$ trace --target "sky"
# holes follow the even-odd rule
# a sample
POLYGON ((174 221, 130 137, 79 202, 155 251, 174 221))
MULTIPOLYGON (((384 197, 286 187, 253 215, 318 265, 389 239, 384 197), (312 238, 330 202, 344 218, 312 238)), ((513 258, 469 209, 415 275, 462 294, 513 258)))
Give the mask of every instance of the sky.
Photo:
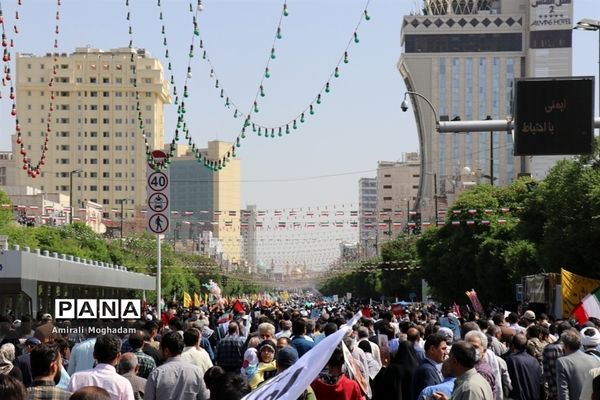
MULTIPOLYGON (((288 0, 289 15, 282 20, 282 39, 276 41, 276 57, 270 64, 271 77, 263 83, 266 96, 259 99, 259 113, 253 115, 253 120, 266 125, 277 125, 293 118, 309 105, 325 84, 342 55, 367 4, 370 21, 363 21, 357 30, 359 43, 351 43, 348 52, 349 63, 340 66, 340 77, 331 81, 331 92, 323 96, 323 102, 299 129, 281 138, 268 139, 249 134, 238 151, 242 164, 242 206, 255 203, 260 209, 291 208, 341 205, 358 206, 358 178, 376 176, 377 161, 401 159, 403 153, 418 150, 418 142, 413 113, 399 110, 405 88, 396 66, 401 53, 400 32, 402 17, 418 9, 419 0, 288 0)), ((270 54, 276 27, 280 18, 283 0, 203 0, 204 10, 198 14, 200 34, 220 84, 245 113, 250 110, 270 54)), ((62 0, 58 51, 70 53, 77 47, 89 46, 106 50, 127 46, 129 40, 125 0, 62 0)), ((204 148, 209 140, 235 140, 243 122, 233 117, 233 110, 226 108, 209 74, 211 67, 203 61, 197 43, 191 65, 192 77, 188 82, 187 117, 195 143, 204 148)), ((40 55, 52 50, 56 8, 56 0, 23 0, 17 23, 20 32, 15 39, 15 51, 40 55)), ((182 92, 192 31, 190 0, 162 0, 164 24, 177 87, 182 92)), ((144 48, 165 63, 157 0, 129 0, 134 46, 144 48)), ((573 75, 598 75, 598 33, 575 31, 573 37, 573 75)), ((6 94, 0 102, 0 149, 9 150, 13 123, 6 94)), ((600 20, 600 0, 574 0, 575 22, 584 17, 600 20)), ((165 137, 169 142, 174 133, 176 106, 168 104, 165 137)), ((12 28, 16 0, 1 2, 8 27, 12 28)))

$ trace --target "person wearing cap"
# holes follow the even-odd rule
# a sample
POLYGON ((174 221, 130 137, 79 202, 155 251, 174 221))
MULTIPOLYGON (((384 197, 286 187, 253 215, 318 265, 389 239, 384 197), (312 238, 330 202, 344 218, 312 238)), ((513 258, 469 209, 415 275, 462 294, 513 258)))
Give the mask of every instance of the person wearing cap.
POLYGON ((256 389, 260 384, 274 376, 277 369, 277 364, 275 358, 275 354, 276 344, 271 340, 265 340, 258 345, 258 363, 256 372, 249 381, 249 384, 252 390, 256 389))
POLYGON ((34 347, 42 343, 37 338, 31 337, 25 341, 23 349, 23 353, 14 360, 14 364, 21 370, 23 376, 22 380, 25 387, 30 387, 33 381, 32 376, 31 364, 30 357, 30 353, 34 347))
POLYGON ((531 310, 526 310, 523 315, 523 320, 524 318, 526 325, 527 323, 527 327, 534 325, 536 320, 536 316, 534 312, 531 310))
MULTIPOLYGON (((276 360, 277 364, 277 376, 283 372, 293 365, 298 359, 298 354, 296 350, 292 346, 288 346, 281 349, 277 352, 276 360)), ((309 385, 298 399, 299 400, 317 400, 314 391, 309 385)))
POLYGON ((586 354, 580 350, 581 346, 581 338, 579 332, 573 330, 569 330, 561 334, 561 339, 564 349, 564 357, 559 357, 556 361, 556 370, 558 393, 559 400, 579 399, 583 386, 584 381, 586 376, 591 369, 600 367, 600 360, 594 356, 586 354))

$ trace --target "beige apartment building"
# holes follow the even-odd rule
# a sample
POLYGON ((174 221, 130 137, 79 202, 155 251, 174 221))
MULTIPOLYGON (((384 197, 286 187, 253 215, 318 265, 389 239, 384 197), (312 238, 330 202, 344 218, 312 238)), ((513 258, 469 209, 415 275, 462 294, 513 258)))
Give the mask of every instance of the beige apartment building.
MULTIPOLYGON (((146 165, 145 143, 139 126, 133 78, 137 78, 137 86, 145 134, 152 149, 162 149, 164 141, 164 105, 171 102, 168 83, 164 78, 162 64, 143 49, 121 48, 107 51, 89 48, 78 48, 72 53, 48 53, 43 56, 28 54, 16 54, 16 79, 17 113, 21 126, 23 143, 34 165, 39 159, 44 142, 50 97, 48 84, 55 63, 58 67, 52 89, 55 94, 54 109, 51 115, 51 132, 45 166, 40 177, 32 179, 21 168, 21 157, 17 158, 16 185, 37 187, 45 192, 72 193, 74 207, 81 207, 89 201, 102 205, 104 218, 111 218, 111 210, 118 209, 123 199, 126 218, 129 210, 140 210, 146 203, 146 165), (73 188, 69 183, 72 176, 73 188)), ((13 153, 18 154, 20 149, 13 134, 13 153)))
POLYGON ((440 121, 458 118, 462 120, 504 119, 512 116, 513 84, 515 78, 528 77, 571 76, 573 5, 571 0, 553 2, 530 0, 491 0, 471 1, 425 0, 413 14, 404 16, 401 35, 403 48, 398 67, 409 91, 417 92, 431 101, 431 106, 420 97, 412 95, 412 111, 416 118, 422 162, 420 189, 418 201, 419 207, 432 220, 434 197, 446 197, 450 204, 463 188, 463 182, 490 183, 490 176, 496 186, 509 184, 521 173, 530 173, 537 179, 542 179, 557 157, 514 157, 513 137, 505 132, 483 132, 440 134, 436 132, 434 109, 440 121), (438 193, 433 193, 437 182, 438 193))
POLYGON ((407 226, 411 218, 410 212, 415 209, 419 186, 421 165, 418 153, 404 153, 402 161, 393 162, 385 161, 378 162, 377 175, 377 204, 376 209, 377 231, 377 246, 379 251, 383 243, 395 239, 407 226))

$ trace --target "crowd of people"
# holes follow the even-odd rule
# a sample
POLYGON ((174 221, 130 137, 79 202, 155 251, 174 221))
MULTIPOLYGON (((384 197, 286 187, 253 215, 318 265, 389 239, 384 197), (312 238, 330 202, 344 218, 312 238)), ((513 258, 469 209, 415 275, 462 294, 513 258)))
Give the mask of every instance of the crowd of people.
POLYGON ((301 390, 300 400, 504 400, 591 400, 600 399, 600 320, 592 318, 582 325, 567 319, 556 319, 528 310, 521 314, 496 310, 481 314, 470 312, 461 314, 432 305, 411 305, 401 309, 383 305, 340 304, 317 301, 310 303, 300 299, 268 305, 241 303, 225 308, 221 305, 184 309, 171 302, 159 319, 149 315, 140 320, 121 322, 132 330, 126 335, 103 334, 57 333, 68 321, 53 321, 52 315, 39 313, 35 319, 26 316, 16 319, 0 315, 0 400, 155 400, 201 399, 237 400, 262 387, 293 366, 303 357, 311 357, 318 352, 332 352, 325 366, 314 364, 316 378, 301 390), (318 345, 327 337, 333 334, 354 317, 358 310, 363 314, 334 349, 318 345))

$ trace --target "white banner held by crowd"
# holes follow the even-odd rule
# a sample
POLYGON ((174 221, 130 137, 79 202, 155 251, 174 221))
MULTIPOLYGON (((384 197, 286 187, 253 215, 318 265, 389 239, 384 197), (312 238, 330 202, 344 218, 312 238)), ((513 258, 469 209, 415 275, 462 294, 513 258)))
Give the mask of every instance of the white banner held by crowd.
POLYGON ((312 349, 303 355, 296 363, 279 375, 278 375, 266 382, 254 391, 245 396, 242 400, 295 400, 302 395, 304 391, 318 376, 321 371, 326 365, 336 347, 343 338, 352 328, 362 316, 362 312, 358 312, 347 324, 341 326, 339 330, 322 340, 312 349))

